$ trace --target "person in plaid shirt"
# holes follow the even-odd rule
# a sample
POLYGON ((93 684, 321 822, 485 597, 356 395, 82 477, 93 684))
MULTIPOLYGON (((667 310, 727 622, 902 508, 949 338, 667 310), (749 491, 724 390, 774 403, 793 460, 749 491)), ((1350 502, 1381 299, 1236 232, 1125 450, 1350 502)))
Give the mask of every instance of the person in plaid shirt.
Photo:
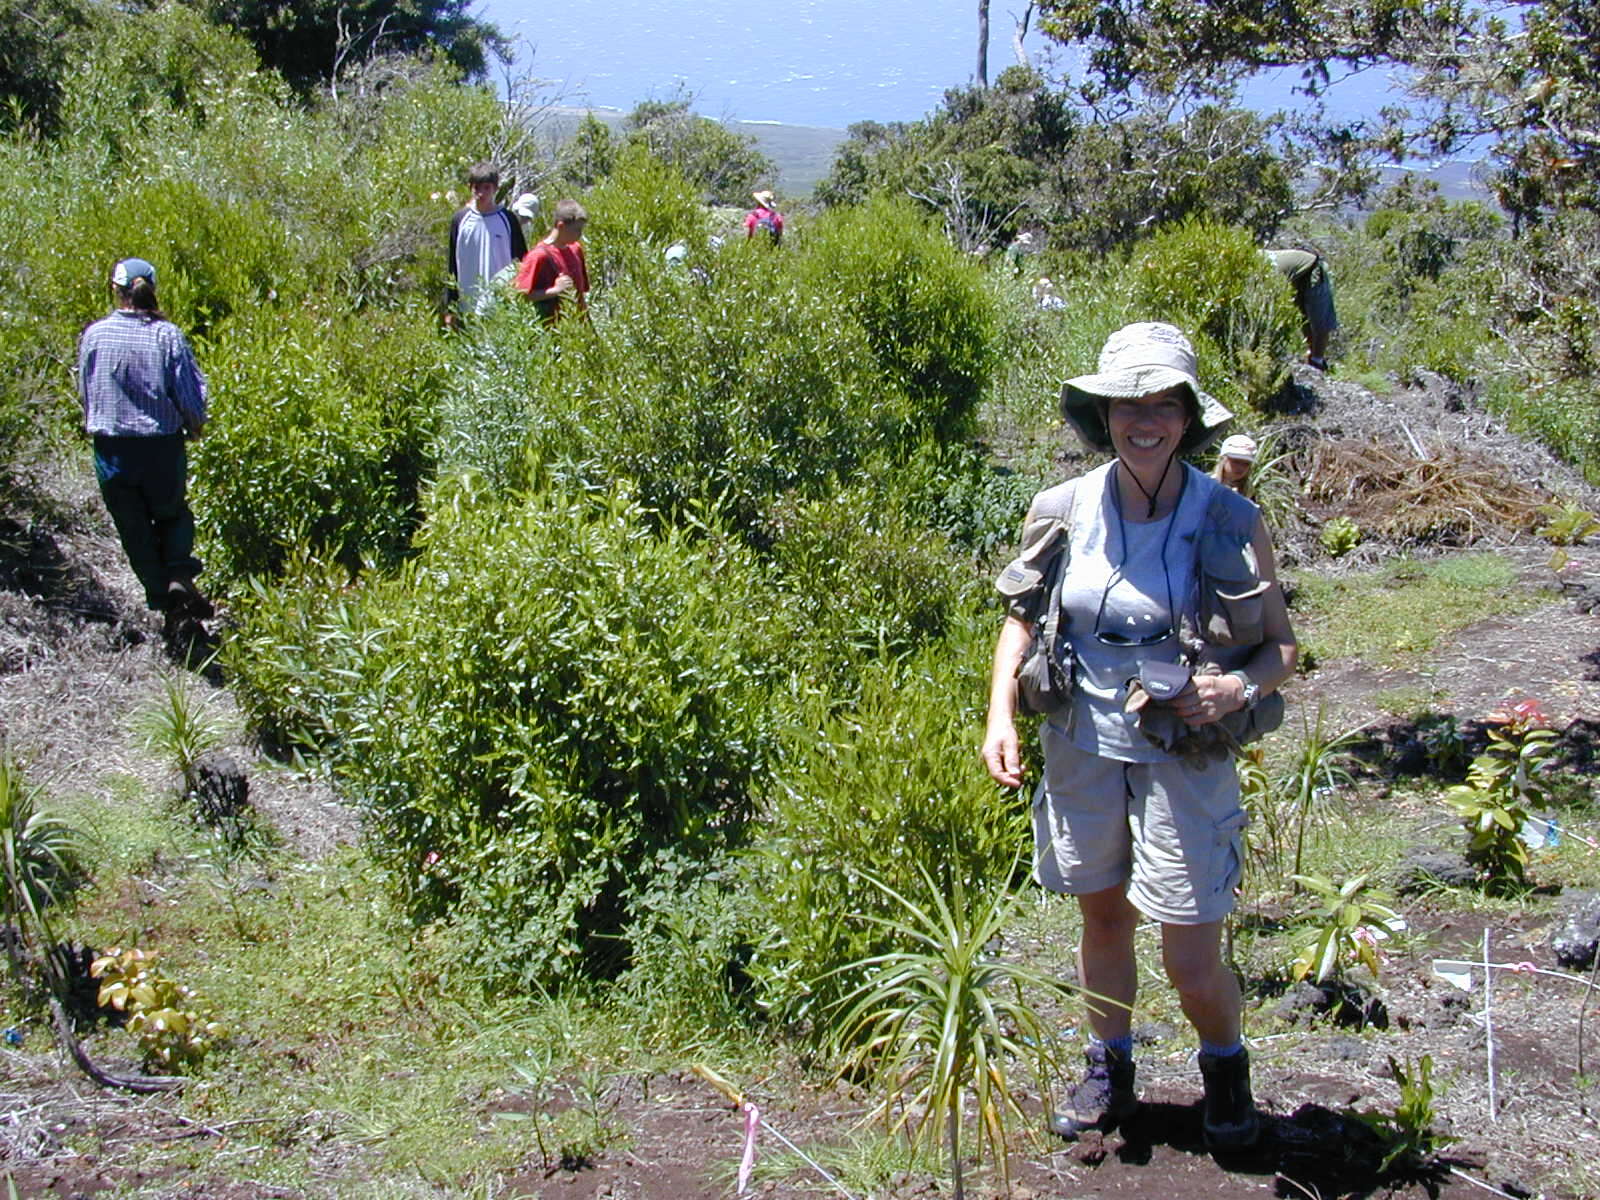
POLYGON ((206 422, 206 382, 182 333, 157 307, 155 267, 141 258, 127 258, 114 265, 110 284, 116 310, 86 328, 79 341, 78 381, 87 432, 93 440, 95 468, 100 490, 131 566, 143 586, 148 605, 175 618, 213 616, 212 606, 193 582, 203 565, 193 555, 195 523, 186 499, 186 438, 200 436, 206 422))

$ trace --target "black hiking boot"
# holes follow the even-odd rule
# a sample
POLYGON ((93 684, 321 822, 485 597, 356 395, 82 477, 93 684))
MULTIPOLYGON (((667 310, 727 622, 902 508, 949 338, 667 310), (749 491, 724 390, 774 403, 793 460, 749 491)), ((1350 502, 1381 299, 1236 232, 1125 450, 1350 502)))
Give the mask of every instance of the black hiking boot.
POLYGON ((198 589, 190 576, 175 576, 169 582, 166 596, 165 611, 200 620, 210 619, 215 616, 214 606, 198 589))
POLYGON ((1248 1052, 1242 1049, 1236 1054, 1222 1057, 1200 1052, 1199 1063, 1204 1085, 1204 1104, 1203 1127, 1206 1146, 1210 1150, 1223 1152, 1245 1149, 1255 1144, 1260 1134, 1260 1120, 1254 1105, 1250 1082, 1248 1052))
POLYGON ((1067 1140, 1074 1140, 1089 1129, 1108 1132, 1134 1113, 1138 1105, 1135 1089, 1135 1065, 1130 1055, 1112 1050, 1102 1044, 1090 1044, 1085 1052, 1088 1068, 1084 1077, 1069 1093, 1064 1108, 1048 1117, 1047 1126, 1050 1131, 1067 1140))

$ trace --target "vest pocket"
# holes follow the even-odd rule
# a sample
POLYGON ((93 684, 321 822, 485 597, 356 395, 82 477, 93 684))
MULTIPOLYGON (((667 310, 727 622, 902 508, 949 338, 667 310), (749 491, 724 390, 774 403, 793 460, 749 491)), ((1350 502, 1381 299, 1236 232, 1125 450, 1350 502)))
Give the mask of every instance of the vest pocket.
POLYGON ((1272 585, 1270 581, 1246 581, 1215 578, 1206 573, 1203 577, 1200 600, 1200 613, 1203 639, 1207 642, 1218 647, 1257 646, 1265 639, 1264 624, 1265 595, 1272 585))

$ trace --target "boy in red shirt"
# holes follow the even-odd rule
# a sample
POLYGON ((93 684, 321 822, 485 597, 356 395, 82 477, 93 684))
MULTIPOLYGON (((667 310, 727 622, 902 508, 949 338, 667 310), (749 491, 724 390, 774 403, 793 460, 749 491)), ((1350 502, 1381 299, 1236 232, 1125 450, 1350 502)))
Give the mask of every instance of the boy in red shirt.
POLYGON ((586 313, 589 284, 581 236, 588 217, 583 207, 574 200, 562 200, 554 208, 554 229, 523 258, 514 286, 538 307, 546 322, 553 322, 563 313, 563 300, 571 300, 579 312, 586 313))

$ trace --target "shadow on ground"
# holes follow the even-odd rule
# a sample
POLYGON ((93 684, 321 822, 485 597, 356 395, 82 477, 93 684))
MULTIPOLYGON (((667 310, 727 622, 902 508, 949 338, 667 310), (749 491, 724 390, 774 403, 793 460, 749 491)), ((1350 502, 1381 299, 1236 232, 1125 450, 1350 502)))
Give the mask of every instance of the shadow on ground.
POLYGON ((1156 1148, 1162 1145, 1183 1153, 1213 1158, 1220 1168, 1237 1175, 1272 1176, 1276 1197, 1332 1196, 1363 1197, 1419 1185, 1432 1197, 1449 1177, 1451 1162, 1437 1158, 1419 1167, 1383 1169, 1388 1146, 1384 1138, 1361 1119, 1310 1102, 1284 1117, 1264 1113, 1262 1135, 1257 1145, 1245 1151, 1215 1154, 1204 1147, 1201 1104, 1144 1103, 1137 1114, 1119 1129, 1124 1142, 1112 1151, 1121 1163, 1137 1167, 1149 1163, 1156 1148))

